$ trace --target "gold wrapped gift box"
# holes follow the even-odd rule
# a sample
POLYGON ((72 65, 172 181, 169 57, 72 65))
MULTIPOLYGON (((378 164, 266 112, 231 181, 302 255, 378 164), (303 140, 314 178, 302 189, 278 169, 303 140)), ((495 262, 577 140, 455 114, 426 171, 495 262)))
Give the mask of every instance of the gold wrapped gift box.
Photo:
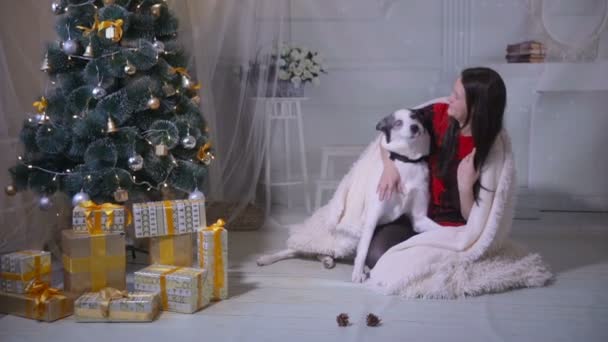
POLYGON ((227 249, 227 231, 224 227, 225 223, 221 218, 217 222, 208 227, 197 232, 197 266, 202 269, 208 270, 209 274, 208 278, 212 284, 213 290, 212 300, 217 300, 226 299, 228 296, 228 279, 227 274, 228 264, 227 249))
POLYGON ((134 287, 137 291, 152 292, 160 293, 162 310, 184 313, 193 313, 209 304, 212 293, 211 283, 206 278, 208 274, 206 270, 184 267, 179 267, 163 265, 152 265, 134 273, 134 287))
POLYGON ((194 250, 195 238, 193 233, 177 235, 154 237, 150 238, 149 251, 149 260, 150 264, 154 264, 178 266, 191 267, 194 263, 194 250))
POLYGON ((110 288, 105 288, 98 292, 93 292, 85 293, 77 299, 74 305, 74 312, 76 321, 81 322, 148 322, 156 319, 160 311, 160 300, 159 293, 155 293, 137 292, 129 293, 110 288))
POLYGON ((160 236, 175 235, 190 233, 194 233, 198 229, 206 226, 205 205, 205 200, 176 200, 172 201, 150 202, 133 204, 133 218, 135 234, 137 238, 160 236))
POLYGON ((16 293, 24 293, 28 283, 34 280, 42 281, 50 284, 51 280, 51 255, 49 252, 36 250, 25 250, 11 253, 0 256, 0 291, 16 293))
POLYGON ((72 314, 74 301, 57 289, 50 288, 48 284, 38 281, 33 281, 28 286, 26 294, 18 294, 14 293, 0 292, 0 312, 48 322, 54 321, 72 314))
POLYGON ((131 217, 124 206, 109 203, 97 204, 91 201, 86 201, 81 203, 73 209, 72 222, 72 228, 75 232, 82 233, 88 233, 93 235, 113 233, 120 233, 125 231, 125 226, 129 224, 131 217))
POLYGON ((93 291, 98 291, 106 287, 112 287, 123 291, 126 287, 125 273, 126 267, 125 238, 123 234, 92 235, 75 233, 71 230, 63 230, 62 235, 62 240, 64 275, 64 290, 76 294, 93 291))

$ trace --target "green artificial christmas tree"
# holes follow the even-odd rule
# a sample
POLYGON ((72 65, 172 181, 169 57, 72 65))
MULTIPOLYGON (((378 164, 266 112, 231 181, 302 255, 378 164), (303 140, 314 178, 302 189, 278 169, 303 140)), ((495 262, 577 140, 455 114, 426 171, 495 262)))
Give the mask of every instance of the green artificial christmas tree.
POLYGON ((39 114, 25 119, 20 137, 25 149, 15 166, 10 169, 13 181, 6 189, 7 194, 30 189, 40 194, 40 207, 44 209, 50 205, 50 194, 62 192, 73 198, 73 204, 89 199, 98 202, 123 202, 130 198, 159 198, 163 188, 172 188, 198 197, 207 173, 207 168, 213 157, 204 119, 199 109, 200 97, 196 94, 200 87, 191 77, 185 67, 186 55, 177 42, 178 22, 163 0, 55 0, 50 8, 58 17, 55 29, 61 41, 48 44, 41 69, 48 74, 52 86, 33 104, 39 114))

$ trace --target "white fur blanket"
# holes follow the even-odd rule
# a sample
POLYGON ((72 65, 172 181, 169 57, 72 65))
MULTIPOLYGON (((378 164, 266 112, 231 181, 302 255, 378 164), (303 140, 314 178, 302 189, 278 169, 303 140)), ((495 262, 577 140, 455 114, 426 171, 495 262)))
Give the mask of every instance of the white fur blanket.
MULTIPOLYGON (((410 298, 454 298, 508 290, 513 288, 543 286, 553 277, 538 254, 531 254, 508 240, 513 218, 517 184, 511 145, 508 135, 503 131, 496 139, 481 173, 481 184, 491 191, 480 189, 480 201, 473 206, 467 224, 461 227, 449 227, 417 235, 393 247, 382 256, 371 271, 367 286, 385 294, 398 295, 410 298)), ((372 153, 378 146, 379 139, 375 139, 343 179, 330 202, 316 212, 302 224, 294 226, 288 241, 288 247, 303 252, 325 254, 339 258, 353 256, 361 233, 362 219, 365 212, 365 197, 355 184, 361 184, 369 167, 376 167, 381 161, 378 153, 372 153)), ((417 107, 444 100, 438 99, 426 103, 417 107)))

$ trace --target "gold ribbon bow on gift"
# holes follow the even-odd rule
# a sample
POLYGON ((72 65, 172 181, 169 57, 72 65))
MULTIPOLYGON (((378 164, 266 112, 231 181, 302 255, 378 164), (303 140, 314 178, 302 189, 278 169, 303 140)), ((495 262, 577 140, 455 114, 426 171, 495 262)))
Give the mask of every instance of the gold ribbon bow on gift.
MULTIPOLYGON (((90 235, 98 235, 103 233, 101 225, 102 213, 106 214, 106 220, 105 224, 106 228, 110 228, 112 226, 114 219, 114 210, 124 208, 123 206, 110 203, 97 204, 90 200, 79 203, 79 206, 85 210, 85 218, 90 235)), ((127 219, 126 225, 130 224, 132 220, 131 213, 125 208, 127 219)))
POLYGON ((219 298, 220 289, 224 287, 224 266, 223 253, 221 239, 221 233, 223 229, 224 231, 225 221, 220 218, 206 229, 213 231, 214 241, 214 277, 213 281, 214 285, 214 297, 219 298))
POLYGON ((101 298, 99 303, 103 318, 107 318, 109 315, 109 311, 110 301, 114 300, 128 297, 128 293, 126 290, 122 291, 111 287, 106 287, 99 291, 100 298, 101 298))
POLYGON ((64 298, 62 291, 56 288, 52 288, 48 283, 38 280, 33 280, 35 281, 30 282, 26 288, 26 294, 34 298, 34 306, 33 311, 37 319, 42 319, 45 313, 47 304, 51 299, 55 297, 60 298, 64 298))
POLYGON ((86 36, 90 35, 93 32, 97 31, 98 35, 102 35, 102 31, 111 27, 114 29, 114 33, 112 39, 115 43, 121 40, 123 33, 122 26, 124 22, 121 18, 113 21, 111 20, 107 20, 100 22, 97 16, 95 16, 95 20, 93 26, 90 28, 83 26, 77 26, 77 28, 84 31, 83 35, 86 36))
POLYGON ((123 19, 118 19, 114 21, 110 20, 102 21, 98 26, 98 35, 102 31, 111 27, 115 28, 114 29, 114 33, 112 38, 113 42, 117 42, 121 40, 123 32, 122 27, 123 23, 123 19))
POLYGON ((33 105, 36 109, 38 113, 43 113, 47 107, 48 106, 48 102, 46 98, 43 95, 39 101, 35 101, 33 104, 33 105))

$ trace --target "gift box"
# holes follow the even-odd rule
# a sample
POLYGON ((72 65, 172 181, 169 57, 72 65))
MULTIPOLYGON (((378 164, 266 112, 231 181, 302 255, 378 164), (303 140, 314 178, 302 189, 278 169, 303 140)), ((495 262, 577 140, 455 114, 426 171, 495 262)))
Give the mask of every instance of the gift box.
POLYGON ((33 319, 50 322, 54 321, 72 314, 74 301, 59 290, 49 287, 48 283, 44 283, 40 281, 34 281, 28 285, 28 293, 23 294, 9 293, 0 291, 0 312, 7 314, 20 316, 33 319))
POLYGON ((207 278, 208 272, 205 270, 186 267, 179 267, 163 265, 152 265, 134 273, 134 287, 136 291, 152 292, 156 292, 160 293, 161 303, 162 310, 183 313, 192 313, 200 309, 209 304, 212 293, 211 285, 207 278))
POLYGON ((139 203, 133 205, 133 219, 136 238, 160 236, 175 235, 189 233, 194 233, 198 229, 206 226, 205 209, 205 200, 176 200, 168 201, 139 203))
POLYGON ((130 293, 111 288, 105 288, 98 292, 93 292, 85 293, 76 300, 74 304, 74 314, 77 322, 148 322, 156 319, 160 311, 160 300, 159 293, 136 292, 130 293))
POLYGON ((218 219, 217 222, 210 226, 197 232, 197 263, 198 267, 209 271, 209 280, 212 282, 213 292, 212 300, 217 300, 226 299, 228 295, 227 260, 227 231, 224 227, 225 223, 222 219, 218 219))
POLYGON ((7 254, 0 256, 0 291, 16 293, 24 293, 27 285, 33 280, 38 280, 50 284, 51 280, 51 255, 49 252, 34 250, 25 250, 7 254))
POLYGON ((109 203, 97 204, 91 201, 86 201, 81 203, 73 209, 72 220, 72 228, 75 232, 82 233, 88 233, 94 235, 112 233, 119 233, 124 232, 126 225, 130 223, 130 215, 127 211, 124 206, 109 203))
POLYGON ((149 247, 149 260, 150 264, 154 264, 178 266, 191 267, 194 263, 195 234, 193 233, 178 235, 154 237, 150 238, 149 247))
POLYGON ((123 291, 126 286, 125 276, 126 264, 125 241, 124 234, 93 235, 76 233, 71 230, 63 230, 62 235, 63 263, 64 271, 64 290, 80 295, 84 292, 98 291, 106 287, 112 287, 123 291))

